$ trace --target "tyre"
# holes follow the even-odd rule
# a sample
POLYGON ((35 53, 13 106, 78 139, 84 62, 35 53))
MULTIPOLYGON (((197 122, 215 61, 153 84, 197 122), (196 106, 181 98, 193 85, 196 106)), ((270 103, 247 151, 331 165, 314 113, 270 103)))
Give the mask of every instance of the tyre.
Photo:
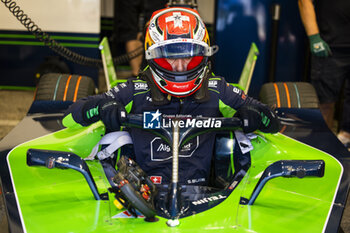
POLYGON ((267 83, 262 86, 259 96, 260 101, 270 106, 275 106, 278 108, 319 108, 319 103, 318 98, 315 90, 310 83, 302 82, 278 82, 274 83, 267 83))
POLYGON ((34 100, 42 100, 65 101, 72 101, 74 102, 79 99, 87 96, 95 94, 95 85, 92 79, 86 76, 56 73, 50 73, 42 76, 37 86, 34 100))
POLYGON ((35 83, 38 84, 40 80, 40 78, 46 74, 51 73, 70 73, 70 70, 68 66, 60 57, 54 56, 49 56, 51 57, 46 57, 44 62, 39 65, 35 72, 35 83))

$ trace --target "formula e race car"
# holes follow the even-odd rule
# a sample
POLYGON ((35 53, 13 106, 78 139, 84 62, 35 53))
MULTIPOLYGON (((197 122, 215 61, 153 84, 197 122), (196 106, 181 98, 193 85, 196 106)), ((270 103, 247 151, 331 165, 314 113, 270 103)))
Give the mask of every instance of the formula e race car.
MULTIPOLYGON (((132 142, 126 130, 105 134, 105 126, 100 122, 84 127, 64 128, 61 124, 64 110, 78 97, 75 86, 71 92, 65 88, 61 97, 59 85, 53 85, 55 91, 51 93, 55 100, 39 100, 39 91, 27 115, 0 143, 0 169, 2 192, 8 219, 9 233, 68 232, 181 232, 338 232, 348 194, 350 178, 350 168, 349 153, 324 123, 320 111, 316 108, 304 108, 299 100, 294 106, 289 95, 286 108, 282 103, 282 93, 278 97, 276 111, 283 125, 280 133, 266 134, 259 131, 246 135, 240 130, 240 120, 236 118, 215 118, 221 127, 204 129, 195 124, 182 128, 175 124, 170 128, 162 128, 149 130, 165 140, 171 148, 173 169, 171 184, 155 184, 128 155, 132 150, 132 142), (213 154, 210 181, 207 186, 178 184, 179 149, 192 137, 216 130, 215 150, 207 153, 213 154)), ((126 128, 135 127, 142 128, 143 116, 129 114, 123 121, 126 128)), ((57 80, 70 79, 72 83, 84 83, 85 77, 57 75, 57 80)), ((194 120, 210 120, 206 118, 194 118, 194 120)), ((85 91, 90 86, 87 81, 85 91)))
MULTIPOLYGON (((0 142, 1 179, 10 232, 140 232, 156 230, 160 232, 168 231, 170 226, 176 226, 176 232, 226 232, 234 230, 240 232, 337 232, 347 197, 349 184, 349 153, 326 126, 319 111, 314 109, 280 108, 277 111, 283 125, 283 132, 271 135, 259 132, 249 135, 245 135, 239 131, 240 121, 235 118, 217 118, 221 123, 221 131, 217 132, 215 150, 213 154, 212 181, 210 186, 177 185, 177 174, 178 158, 176 152, 191 136, 206 132, 197 127, 178 130, 160 129, 154 132, 165 139, 173 148, 173 183, 155 186, 139 167, 133 161, 122 156, 125 152, 121 149, 119 161, 109 162, 108 158, 119 146, 126 147, 131 143, 127 132, 117 132, 104 135, 104 126, 100 121, 88 127, 64 128, 60 125, 62 115, 61 111, 67 104, 60 101, 34 101, 27 115, 13 131, 0 142), (103 159, 83 160, 91 155, 99 154, 103 159), (99 144, 111 144, 98 152, 99 144)), ((124 124, 128 127, 142 127, 142 116, 129 115, 124 124)))

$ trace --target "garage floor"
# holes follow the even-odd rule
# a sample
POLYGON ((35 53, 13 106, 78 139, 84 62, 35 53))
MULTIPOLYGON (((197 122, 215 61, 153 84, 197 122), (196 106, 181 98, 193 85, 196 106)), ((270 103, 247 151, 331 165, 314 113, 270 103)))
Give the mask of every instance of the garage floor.
MULTIPOLYGON (((20 120, 24 117, 31 104, 33 100, 34 91, 10 91, 0 90, 0 107, 1 111, 0 118, 0 140, 15 126, 17 125, 20 120)), ((342 222, 342 227, 345 233, 350 233, 350 204, 348 200, 342 222)), ((4 209, 4 205, 1 197, 0 202, 0 233, 7 233, 7 222, 5 216, 4 209)))
POLYGON ((1 111, 0 118, 0 140, 15 126, 19 123, 20 120, 24 117, 32 102, 33 101, 34 91, 12 91, 0 90, 0 107, 1 111))
MULTIPOLYGON (((0 118, 0 140, 9 133, 11 129, 17 125, 25 115, 31 104, 33 100, 34 91, 10 91, 0 90, 0 107, 1 111, 0 118)), ((2 195, 0 198, 0 232, 4 233, 8 232, 7 220, 6 215, 4 209, 4 205, 2 195)))

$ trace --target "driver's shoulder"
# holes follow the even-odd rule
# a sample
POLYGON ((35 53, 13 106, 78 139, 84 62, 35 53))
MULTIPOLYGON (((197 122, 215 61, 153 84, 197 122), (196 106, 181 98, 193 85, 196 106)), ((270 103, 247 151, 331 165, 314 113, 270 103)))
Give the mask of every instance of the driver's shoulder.
POLYGON ((210 76, 212 77, 208 78, 208 90, 216 93, 219 94, 221 93, 225 85, 227 85, 227 83, 224 77, 218 76, 210 76))
POLYGON ((134 93, 141 92, 149 90, 149 87, 146 81, 142 79, 136 78, 132 79, 129 81, 131 82, 134 89, 134 93))

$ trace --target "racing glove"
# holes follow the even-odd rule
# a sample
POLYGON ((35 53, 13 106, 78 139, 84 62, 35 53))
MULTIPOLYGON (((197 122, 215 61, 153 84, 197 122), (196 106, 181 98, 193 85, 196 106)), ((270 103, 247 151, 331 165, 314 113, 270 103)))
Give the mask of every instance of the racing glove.
POLYGON ((119 131, 120 129, 121 123, 126 117, 126 111, 123 105, 122 105, 113 99, 107 99, 99 103, 99 116, 108 131, 119 131))
POLYGON ((271 110, 268 106, 260 104, 262 105, 245 105, 238 109, 235 116, 241 119, 242 123, 242 128, 244 133, 249 133, 259 129, 260 130, 265 133, 278 133, 280 126, 279 121, 277 117, 271 110))
POLYGON ((98 121, 98 120, 102 120, 105 125, 107 130, 115 131, 120 129, 120 122, 121 116, 126 117, 126 112, 124 107, 118 102, 111 98, 94 98, 90 99, 83 99, 71 105, 67 111, 66 110, 65 116, 62 122, 65 127, 74 127, 77 123, 83 126, 87 126, 98 121))
POLYGON ((81 99, 69 106, 64 115, 62 122, 63 125, 68 128, 72 128, 82 126, 87 126, 99 120, 98 103, 103 99, 99 98, 85 98, 81 99))
POLYGON ((316 34, 309 36, 310 47, 311 51, 312 54, 319 57, 327 57, 332 54, 329 46, 321 37, 319 33, 317 34, 316 34))

